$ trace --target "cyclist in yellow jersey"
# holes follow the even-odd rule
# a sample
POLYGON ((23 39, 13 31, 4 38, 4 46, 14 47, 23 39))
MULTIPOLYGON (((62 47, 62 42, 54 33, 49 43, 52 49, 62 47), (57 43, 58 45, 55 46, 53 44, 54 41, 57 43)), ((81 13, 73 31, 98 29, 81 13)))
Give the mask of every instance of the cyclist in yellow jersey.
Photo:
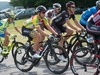
MULTIPOLYGON (((34 15, 32 18, 32 22, 35 28, 31 31, 30 30, 29 34, 31 37, 32 38, 36 38, 34 42, 34 44, 33 48, 35 52, 35 55, 34 53, 33 58, 40 58, 41 56, 37 53, 39 49, 40 45, 39 41, 40 42, 43 41, 45 37, 45 36, 49 36, 49 34, 44 31, 44 28, 46 28, 52 33, 55 35, 58 35, 50 26, 46 18, 45 17, 46 8, 42 5, 38 6, 36 9, 37 15, 34 15)), ((22 31, 25 32, 26 32, 26 31, 22 31)), ((29 31, 27 31, 27 32, 28 32, 29 31)))
POLYGON ((1 53, 5 54, 9 52, 7 52, 7 47, 9 43, 9 36, 11 36, 11 35, 7 30, 7 26, 8 28, 10 23, 12 23, 14 26, 15 30, 21 34, 21 33, 16 26, 14 21, 12 17, 12 16, 7 13, 6 14, 6 15, 8 18, 0 20, 0 37, 4 37, 5 39, 4 38, 3 48, 3 52, 1 53))

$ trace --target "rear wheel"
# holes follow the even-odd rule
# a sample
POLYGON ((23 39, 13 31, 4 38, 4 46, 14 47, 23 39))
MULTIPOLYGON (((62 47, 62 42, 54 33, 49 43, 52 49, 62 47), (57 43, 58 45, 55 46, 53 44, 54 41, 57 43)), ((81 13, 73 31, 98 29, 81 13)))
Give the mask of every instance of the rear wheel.
POLYGON ((19 46, 15 52, 14 59, 15 57, 15 64, 18 69, 23 72, 25 72, 30 71, 33 67, 34 66, 32 61, 30 60, 32 60, 31 55, 32 57, 32 53, 30 52, 31 50, 28 51, 28 49, 27 51, 25 46, 20 46, 20 48, 19 46))

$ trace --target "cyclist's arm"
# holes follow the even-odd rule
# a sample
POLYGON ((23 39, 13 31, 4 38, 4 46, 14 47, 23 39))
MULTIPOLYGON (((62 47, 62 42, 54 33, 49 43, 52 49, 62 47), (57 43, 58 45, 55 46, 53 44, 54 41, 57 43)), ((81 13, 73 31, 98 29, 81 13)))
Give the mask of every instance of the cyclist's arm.
POLYGON ((48 34, 42 30, 40 26, 37 26, 36 28, 39 33, 45 36, 49 36, 49 34, 48 34))
POLYGON ((58 35, 53 29, 50 25, 47 24, 46 26, 49 31, 55 35, 58 35))
POLYGON ((22 34, 19 29, 15 26, 14 25, 15 30, 21 34, 22 34))
POLYGON ((74 26, 71 24, 70 20, 66 20, 66 22, 68 25, 68 26, 77 31, 78 29, 74 26))
POLYGON ((85 29, 76 19, 74 20, 73 20, 77 27, 82 28, 80 29, 85 29))

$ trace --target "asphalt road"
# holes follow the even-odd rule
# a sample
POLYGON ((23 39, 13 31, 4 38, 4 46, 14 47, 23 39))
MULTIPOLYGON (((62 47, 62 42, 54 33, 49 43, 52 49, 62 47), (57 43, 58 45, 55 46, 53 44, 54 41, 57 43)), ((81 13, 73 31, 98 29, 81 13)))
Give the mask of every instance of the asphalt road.
MULTIPOLYGON (((48 70, 48 69, 45 64, 43 58, 41 61, 39 66, 38 67, 34 67, 31 71, 27 72, 22 72, 16 68, 15 63, 14 65, 13 59, 11 53, 10 54, 7 59, 6 59, 1 63, 0 64, 0 75, 57 75, 55 74, 54 74, 48 70)), ((67 71, 62 74, 59 75, 73 75, 72 70, 71 72, 70 67, 67 71)), ((81 74, 82 75, 91 75, 91 73, 85 74, 85 72, 84 74, 82 70, 82 73, 80 70, 81 74)))

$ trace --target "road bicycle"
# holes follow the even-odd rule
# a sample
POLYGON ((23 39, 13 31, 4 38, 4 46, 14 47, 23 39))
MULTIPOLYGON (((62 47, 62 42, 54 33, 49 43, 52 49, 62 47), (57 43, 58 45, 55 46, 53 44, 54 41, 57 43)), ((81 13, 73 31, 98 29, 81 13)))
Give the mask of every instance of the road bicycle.
POLYGON ((26 72, 31 70, 34 66, 38 66, 41 59, 43 57, 45 61, 47 68, 52 72, 56 74, 59 74, 65 72, 67 70, 69 63, 69 57, 67 56, 67 52, 61 47, 56 44, 53 44, 54 40, 54 37, 49 36, 47 40, 42 42, 41 41, 42 46, 42 50, 38 53, 42 56, 41 57, 40 59, 35 59, 37 58, 32 59, 32 56, 34 53, 32 46, 32 44, 28 44, 30 45, 26 47, 27 46, 22 46, 18 48, 17 49, 15 53, 15 58, 14 56, 15 60, 15 64, 17 68, 23 72, 26 72), (56 57, 57 60, 59 60, 59 63, 62 62, 62 64, 60 64, 56 63, 59 64, 56 66, 59 66, 54 68, 50 69, 52 68, 50 67, 48 62, 49 60, 50 59, 46 59, 47 53, 49 53, 56 57), (63 61, 59 59, 59 57, 61 54, 62 53, 66 56, 64 56, 66 61, 68 62, 63 62, 63 61), (60 66, 58 65, 62 65, 60 66))
MULTIPOLYGON (((72 71, 74 75, 90 75, 88 74, 95 75, 99 75, 100 69, 100 53, 99 55, 100 51, 100 41, 96 41, 98 40, 94 38, 94 43, 93 41, 94 47, 93 48, 87 47, 81 47, 74 51, 72 56, 71 57, 70 62, 70 66, 72 71), (97 59, 94 63, 90 63, 85 59, 87 58, 91 55, 92 53, 92 56, 96 58, 97 59), (78 61, 81 61, 81 64, 77 64, 75 59, 76 59, 78 55, 83 55, 83 52, 87 52, 87 54, 83 57, 78 58, 78 61), (84 69, 85 72, 81 71, 84 69)), ((90 60, 89 58, 88 60, 90 60)))
POLYGON ((14 58, 15 50, 19 47, 24 45, 24 44, 20 42, 17 42, 16 39, 17 36, 15 36, 12 38, 13 40, 10 45, 10 42, 7 48, 9 48, 5 51, 9 50, 8 51, 7 53, 2 53, 3 49, 3 43, 1 42, 3 42, 1 38, 0 39, 0 63, 4 61, 3 60, 7 58, 10 52, 11 51, 12 51, 12 55, 14 58))

